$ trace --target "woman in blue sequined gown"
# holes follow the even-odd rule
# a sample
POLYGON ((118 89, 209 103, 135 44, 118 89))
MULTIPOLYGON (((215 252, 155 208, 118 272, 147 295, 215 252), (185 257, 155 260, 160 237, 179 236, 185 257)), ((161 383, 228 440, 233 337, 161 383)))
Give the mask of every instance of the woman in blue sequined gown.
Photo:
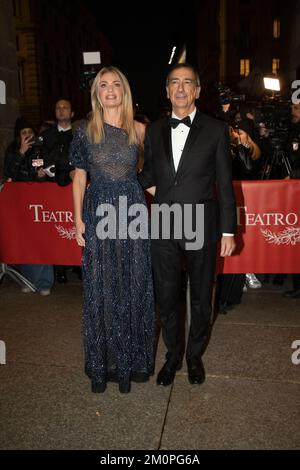
POLYGON ((144 126, 133 119, 131 92, 126 78, 116 67, 106 67, 99 72, 95 79, 91 90, 92 112, 87 124, 79 127, 73 139, 70 152, 70 159, 75 168, 73 185, 74 212, 77 243, 83 247, 83 289, 84 293, 83 320, 85 355, 85 370, 91 381, 93 392, 104 392, 108 381, 118 382, 120 393, 130 392, 131 381, 146 381, 153 372, 153 338, 154 308, 151 263, 150 256, 150 242, 148 238, 127 238, 117 235, 99 236, 99 223, 107 213, 105 203, 116 209, 117 224, 128 225, 132 219, 124 211, 119 213, 120 196, 127 204, 128 209, 132 204, 141 204, 145 207, 144 193, 137 180, 137 160, 144 133, 144 126), (87 172, 90 177, 90 183, 86 190, 87 172))

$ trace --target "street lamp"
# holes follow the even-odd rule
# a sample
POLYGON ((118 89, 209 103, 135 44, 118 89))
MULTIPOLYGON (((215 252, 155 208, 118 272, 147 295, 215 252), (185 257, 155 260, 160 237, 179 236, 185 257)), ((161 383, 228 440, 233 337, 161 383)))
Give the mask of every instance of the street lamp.
POLYGON ((275 78, 264 77, 263 79, 264 81, 264 85, 265 89, 268 89, 274 91, 280 91, 280 83, 279 79, 275 78))
POLYGON ((84 70, 82 74, 81 75, 81 88, 84 90, 90 90, 93 81, 98 71, 96 67, 94 67, 101 64, 101 56, 99 51, 94 51, 96 52, 83 52, 83 60, 84 70))

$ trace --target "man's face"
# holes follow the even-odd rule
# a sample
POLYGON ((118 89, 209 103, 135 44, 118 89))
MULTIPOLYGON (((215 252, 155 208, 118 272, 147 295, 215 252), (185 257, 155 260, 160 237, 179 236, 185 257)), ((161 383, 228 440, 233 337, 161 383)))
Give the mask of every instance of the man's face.
POLYGON ((70 102, 66 100, 61 100, 56 103, 55 112, 56 118, 58 123, 62 122, 63 123, 67 124, 66 123, 70 124, 71 123, 71 119, 73 115, 70 102))
POLYGON ((197 83, 197 81, 193 71, 189 68, 180 68, 172 71, 170 75, 168 80, 167 91, 167 95, 170 100, 172 104, 173 110, 176 114, 190 114, 194 108, 194 104, 195 100, 199 97, 201 87, 197 83))
POLYGON ((294 124, 300 124, 300 104, 293 104, 291 107, 291 122, 294 124))

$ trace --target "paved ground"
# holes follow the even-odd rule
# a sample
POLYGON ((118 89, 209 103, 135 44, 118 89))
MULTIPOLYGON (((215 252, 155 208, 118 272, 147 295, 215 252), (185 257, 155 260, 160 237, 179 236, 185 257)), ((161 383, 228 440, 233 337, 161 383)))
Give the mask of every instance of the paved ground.
MULTIPOLYGON (((291 358, 293 351, 291 345, 294 340, 300 340, 300 300, 285 300, 280 293, 288 284, 280 288, 267 285, 260 290, 245 292, 242 304, 230 313, 218 317, 204 359, 208 378, 201 387, 188 384, 185 368, 178 373, 173 385, 166 388, 157 386, 154 376, 148 384, 133 384, 131 394, 121 395, 116 384, 110 384, 104 394, 91 394, 89 382, 83 372, 83 357, 81 327, 81 284, 72 274, 70 281, 66 286, 56 285, 50 297, 42 297, 37 294, 21 294, 18 284, 6 277, 0 288, 1 307, 0 320, 0 340, 5 341, 7 350, 6 365, 0 365, 0 449, 96 449, 100 450, 125 449, 167 450, 200 449, 300 449, 300 365, 293 365, 291 358)), ((156 372, 164 361, 164 348, 160 340, 158 348, 156 372)))

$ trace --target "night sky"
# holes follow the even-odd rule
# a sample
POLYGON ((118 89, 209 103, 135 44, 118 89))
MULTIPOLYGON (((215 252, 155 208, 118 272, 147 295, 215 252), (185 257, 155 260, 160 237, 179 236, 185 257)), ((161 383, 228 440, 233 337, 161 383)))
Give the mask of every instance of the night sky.
POLYGON ((151 113, 158 110, 161 99, 164 94, 164 83, 171 51, 179 36, 182 22, 182 9, 174 8, 162 1, 141 2, 139 7, 128 1, 123 3, 103 2, 89 0, 88 4, 91 10, 95 13, 100 30, 106 35, 113 49, 113 64, 119 67, 126 75, 130 83, 134 97, 134 101, 139 104, 138 110, 143 113, 147 112, 151 113), (145 12, 146 7, 149 6, 149 11, 145 12))

